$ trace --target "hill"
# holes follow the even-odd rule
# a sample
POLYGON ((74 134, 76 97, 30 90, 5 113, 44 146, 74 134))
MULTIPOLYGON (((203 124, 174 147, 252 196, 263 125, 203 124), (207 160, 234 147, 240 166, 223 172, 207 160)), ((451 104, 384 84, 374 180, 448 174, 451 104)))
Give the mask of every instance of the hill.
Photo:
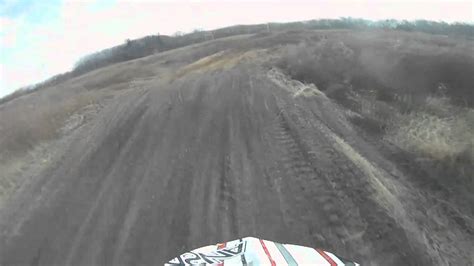
POLYGON ((158 264, 195 247, 251 235, 280 242, 324 248, 367 265, 467 265, 472 261, 474 203, 472 178, 474 155, 473 67, 474 63, 473 41, 463 37, 452 37, 389 29, 286 30, 249 33, 215 39, 101 67, 48 84, 30 93, 9 100, 0 105, 0 187, 1 191, 0 228, 0 264, 67 265, 117 265, 158 264))
POLYGON ((329 19, 322 19, 299 22, 279 23, 272 23, 252 25, 237 25, 208 31, 198 30, 185 34, 181 32, 177 32, 172 36, 163 35, 159 34, 147 36, 134 40, 127 39, 124 44, 119 45, 87 55, 77 61, 72 71, 56 75, 42 82, 21 88, 11 94, 0 99, 0 104, 15 98, 42 88, 56 85, 69 79, 108 65, 135 59, 173 49, 207 41, 236 35, 266 33, 273 31, 304 30, 332 30, 349 29, 357 31, 362 31, 378 29, 389 30, 396 30, 410 32, 420 32, 443 35, 452 37, 472 39, 474 35, 474 25, 465 23, 448 23, 423 20, 409 21, 399 21, 395 19, 375 21, 351 18, 329 19))

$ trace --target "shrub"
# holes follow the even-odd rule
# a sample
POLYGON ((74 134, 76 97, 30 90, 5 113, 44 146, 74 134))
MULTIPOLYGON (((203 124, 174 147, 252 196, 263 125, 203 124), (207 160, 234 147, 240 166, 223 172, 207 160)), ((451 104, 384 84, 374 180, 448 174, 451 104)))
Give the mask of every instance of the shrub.
POLYGON ((323 90, 327 89, 331 84, 346 82, 350 80, 353 67, 354 69, 355 60, 354 53, 349 47, 345 46, 343 42, 330 40, 324 40, 314 43, 305 42, 295 45, 289 45, 286 52, 278 64, 282 68, 293 78, 305 82, 313 83, 323 90))
POLYGON ((474 163, 474 148, 473 144, 474 138, 474 111, 470 110, 461 115, 440 117, 426 112, 415 112, 400 116, 400 118, 393 126, 386 138, 403 149, 413 152, 438 160, 442 160, 455 161, 459 156, 466 157, 474 163))
POLYGON ((464 212, 474 211, 474 196, 471 194, 474 189, 474 179, 472 174, 474 171, 474 110, 470 109, 465 109, 461 112, 455 113, 449 113, 447 108, 442 107, 438 107, 435 112, 437 113, 442 112, 441 116, 435 115, 432 111, 425 110, 403 115, 392 126, 385 137, 397 146, 410 153, 413 161, 406 162, 423 171, 423 178, 428 181, 430 180, 436 183, 441 184, 449 191, 452 198, 461 209, 462 207, 464 212))

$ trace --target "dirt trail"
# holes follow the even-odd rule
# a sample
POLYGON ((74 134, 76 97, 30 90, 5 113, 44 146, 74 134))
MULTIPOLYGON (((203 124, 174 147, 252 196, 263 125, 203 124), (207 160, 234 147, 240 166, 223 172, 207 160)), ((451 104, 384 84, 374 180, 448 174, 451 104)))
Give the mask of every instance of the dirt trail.
POLYGON ((448 262, 465 265, 472 262, 473 237, 452 224, 450 233, 437 227, 436 235, 429 217, 420 218, 421 209, 416 209, 413 195, 417 194, 426 205, 431 203, 403 181, 403 175, 396 179, 388 173, 390 164, 345 121, 343 112, 320 92, 315 91, 313 96, 294 95, 303 85, 255 65, 242 63, 225 70, 215 70, 196 74, 190 73, 170 83, 154 84, 143 82, 142 87, 123 93, 99 113, 98 117, 88 125, 77 130, 64 155, 43 172, 1 212, 0 265, 153 265, 160 264, 181 252, 207 244, 248 236, 324 248, 367 265, 442 265, 448 262), (450 248, 444 248, 440 243, 450 243, 450 248))

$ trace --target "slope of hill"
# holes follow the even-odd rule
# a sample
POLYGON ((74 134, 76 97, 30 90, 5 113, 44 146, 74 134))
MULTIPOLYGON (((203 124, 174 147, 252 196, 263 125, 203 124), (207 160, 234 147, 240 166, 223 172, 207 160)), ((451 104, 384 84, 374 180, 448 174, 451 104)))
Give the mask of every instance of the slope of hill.
POLYGON ((474 35, 474 25, 467 23, 460 23, 458 22, 450 23, 422 20, 408 21, 404 20, 400 21, 392 19, 388 20, 373 21, 364 19, 358 19, 350 18, 330 19, 321 19, 297 22, 277 23, 271 23, 251 25, 238 25, 206 31, 198 30, 185 34, 178 32, 172 36, 158 34, 146 36, 138 39, 133 40, 127 39, 124 44, 119 45, 96 52, 85 56, 77 61, 72 71, 56 75, 42 82, 21 88, 11 94, 0 99, 0 104, 42 88, 57 85, 65 81, 96 69, 118 63, 135 59, 170 50, 194 44, 227 37, 245 34, 252 34, 267 33, 271 31, 308 30, 347 30, 362 31, 379 29, 388 30, 396 30, 410 32, 421 32, 433 34, 438 34, 458 38, 466 38, 472 40, 474 35))
POLYGON ((367 265, 467 265, 472 263, 474 240, 473 205, 474 118, 473 103, 473 44, 470 40, 395 31, 305 30, 240 35, 193 45, 98 69, 12 100, 0 105, 0 207, 0 265, 142 265, 161 264, 179 253, 204 245, 251 235, 276 241, 324 248, 367 265))

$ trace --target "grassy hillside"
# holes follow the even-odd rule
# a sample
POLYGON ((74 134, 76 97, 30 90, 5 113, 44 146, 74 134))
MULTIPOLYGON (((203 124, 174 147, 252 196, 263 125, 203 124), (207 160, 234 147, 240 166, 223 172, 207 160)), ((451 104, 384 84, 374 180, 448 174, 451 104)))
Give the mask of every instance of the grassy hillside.
POLYGON ((471 73, 474 68, 474 47, 472 41, 452 39, 447 37, 405 32, 367 32, 355 34, 350 33, 305 40, 298 44, 286 47, 278 65, 294 78, 309 83, 313 83, 329 97, 347 109, 352 122, 367 134, 369 138, 375 141, 379 139, 390 145, 390 155, 398 159, 405 168, 419 176, 420 182, 426 185, 447 187, 451 191, 453 197, 458 197, 463 206, 472 210, 474 183, 473 175, 474 166, 474 77, 471 73), (465 198, 470 198, 466 205, 465 198))
POLYGON ((339 19, 327 19, 313 20, 301 22, 279 23, 273 23, 253 25, 239 25, 208 31, 195 31, 187 34, 177 33, 173 36, 161 35, 160 34, 147 36, 139 39, 133 40, 126 39, 123 44, 87 55, 77 61, 72 71, 56 75, 43 82, 22 88, 0 99, 0 104, 38 89, 59 84, 65 81, 96 69, 120 62, 122 62, 194 44, 226 37, 244 34, 254 34, 294 30, 298 31, 305 30, 323 30, 346 29, 358 31, 363 31, 380 29, 387 30, 395 30, 407 32, 423 32, 433 34, 439 34, 459 38, 463 38, 472 39, 474 35, 474 27, 472 24, 458 23, 447 23, 422 20, 412 21, 405 21, 389 20, 373 21, 361 19, 345 18, 339 19))

